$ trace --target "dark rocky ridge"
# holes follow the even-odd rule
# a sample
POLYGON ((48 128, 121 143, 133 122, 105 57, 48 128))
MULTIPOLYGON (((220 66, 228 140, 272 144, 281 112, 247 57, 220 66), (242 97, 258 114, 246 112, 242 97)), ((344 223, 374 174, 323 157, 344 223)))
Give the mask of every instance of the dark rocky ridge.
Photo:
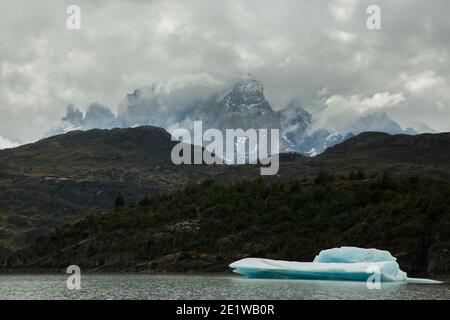
POLYGON ((406 135, 402 134, 398 135, 392 135, 384 133, 366 132, 350 139, 329 149, 325 153, 318 156, 313 161, 319 164, 323 167, 332 170, 338 170, 351 167, 358 168, 364 168, 369 171, 374 171, 382 169, 389 170, 396 174, 406 176, 427 176, 450 180, 450 133, 428 134, 422 134, 414 136, 406 135))
MULTIPOLYGON (((163 129, 152 127, 138 127, 125 129, 78 131, 50 138, 28 145, 13 149, 0 151, 0 244, 3 255, 10 250, 16 250, 29 244, 37 237, 52 231, 56 226, 73 222, 87 215, 101 213, 112 208, 117 191, 122 190, 128 203, 137 202, 146 194, 152 195, 169 193, 195 185, 207 179, 212 179, 226 185, 244 179, 253 179, 260 176, 258 166, 190 165, 173 166, 170 159, 170 150, 176 142, 170 141, 170 135, 163 129)), ((269 180, 291 178, 314 178, 322 170, 330 171, 336 175, 345 175, 363 168, 367 176, 387 170, 394 175, 410 177, 419 176, 450 181, 450 133, 414 135, 392 135, 380 133, 364 133, 337 146, 314 158, 308 158, 294 154, 281 154, 280 159, 280 170, 277 176, 264 178, 269 180)))
POLYGON ((148 126, 135 128, 104 130, 97 129, 86 131, 76 131, 42 140, 38 142, 13 149, 0 151, 0 208, 0 226, 2 230, 0 237, 0 246, 12 249, 20 248, 28 244, 38 236, 50 232, 55 226, 74 221, 89 214, 99 213, 112 208, 114 198, 118 191, 122 190, 128 203, 138 201, 146 194, 157 194, 166 193, 210 177, 210 173, 201 166, 173 166, 170 156, 171 149, 177 142, 171 141, 170 135, 163 129, 148 126), (20 216, 24 223, 14 223, 14 217, 20 216))

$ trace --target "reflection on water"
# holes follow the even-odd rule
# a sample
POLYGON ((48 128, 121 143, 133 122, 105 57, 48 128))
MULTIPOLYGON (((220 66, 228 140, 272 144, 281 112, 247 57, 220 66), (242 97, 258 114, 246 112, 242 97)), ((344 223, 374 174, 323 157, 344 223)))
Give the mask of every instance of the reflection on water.
POLYGON ((450 284, 434 285, 400 284, 382 284, 381 290, 369 290, 365 283, 349 282, 286 280, 272 280, 246 279, 238 276, 218 275, 181 275, 167 274, 159 275, 137 274, 94 274, 82 276, 81 290, 68 290, 66 286, 66 275, 0 275, 0 299, 450 299, 450 284))

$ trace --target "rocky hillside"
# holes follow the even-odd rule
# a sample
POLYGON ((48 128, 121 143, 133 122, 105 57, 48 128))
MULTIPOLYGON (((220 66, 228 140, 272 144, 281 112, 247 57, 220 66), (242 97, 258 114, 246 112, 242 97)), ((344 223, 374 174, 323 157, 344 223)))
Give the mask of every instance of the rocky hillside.
MULTIPOLYGON (((115 195, 120 191, 124 194, 127 205, 138 202, 143 196, 171 193, 200 183, 206 179, 212 179, 218 183, 229 184, 244 179, 249 181, 260 176, 259 166, 237 166, 173 165, 170 159, 170 153, 174 144, 166 130, 150 126, 134 128, 105 130, 76 131, 46 139, 32 144, 13 149, 0 151, 0 256, 28 245, 35 239, 52 231, 58 226, 76 221, 85 216, 104 212, 113 208, 115 195)), ((377 133, 364 133, 330 149, 318 157, 309 158, 294 154, 284 154, 280 156, 280 170, 277 176, 264 179, 314 178, 322 171, 330 171, 336 176, 347 176, 362 169, 367 178, 387 170, 394 175, 410 177, 419 176, 450 181, 450 134, 429 134, 413 136, 399 135, 394 136, 377 133)))
POLYGON ((51 270, 63 268, 75 263, 85 270, 108 271, 170 271, 174 272, 197 271, 226 271, 232 261, 246 257, 257 257, 304 261, 311 261, 320 250, 337 246, 374 247, 387 250, 397 257, 400 265, 411 276, 424 274, 433 275, 450 275, 450 233, 450 184, 418 178, 410 179, 397 179, 385 174, 369 179, 362 177, 347 179, 338 179, 323 173, 313 180, 288 179, 269 183, 262 180, 246 181, 230 186, 225 186, 208 181, 195 188, 165 196, 145 198, 138 206, 97 216, 91 216, 79 222, 59 228, 51 234, 36 241, 31 247, 17 252, 2 262, 3 270, 51 270))
POLYGON ((201 166, 173 166, 170 157, 171 148, 178 142, 172 142, 168 133, 162 129, 148 126, 136 128, 104 130, 76 131, 42 140, 36 143, 13 149, 0 151, 0 255, 28 244, 37 237, 53 230, 55 226, 76 220, 84 216, 110 209, 114 206, 114 198, 118 191, 122 190, 127 202, 136 202, 146 194, 157 194, 169 192, 183 186, 201 181, 211 174, 201 166))
POLYGON ((450 133, 428 134, 424 134, 412 136, 408 135, 392 135, 384 133, 368 132, 359 135, 329 149, 324 153, 316 157, 313 162, 323 168, 327 168, 332 171, 336 171, 347 170, 353 168, 363 168, 367 171, 375 172, 380 170, 388 170, 396 174, 404 176, 412 176, 419 175, 450 180, 450 133))

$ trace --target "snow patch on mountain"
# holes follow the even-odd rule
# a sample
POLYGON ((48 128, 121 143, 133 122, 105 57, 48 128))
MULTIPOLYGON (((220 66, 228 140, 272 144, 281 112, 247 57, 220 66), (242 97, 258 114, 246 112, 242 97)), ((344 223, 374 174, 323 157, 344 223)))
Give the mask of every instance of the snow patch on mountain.
MULTIPOLYGON (((309 156, 314 156, 351 137, 365 131, 375 131, 396 134, 403 133, 414 134, 433 130, 425 125, 414 125, 404 130, 385 112, 385 107, 394 106, 403 102, 404 98, 402 94, 381 93, 370 96, 355 95, 348 97, 337 95, 328 96, 328 92, 321 91, 318 104, 322 104, 313 115, 304 108, 301 102, 293 100, 278 112, 274 110, 264 94, 264 86, 260 81, 248 77, 228 87, 225 82, 210 75, 199 74, 173 77, 154 84, 136 89, 119 102, 116 117, 110 109, 97 103, 93 103, 88 107, 85 115, 73 105, 68 106, 66 115, 62 120, 48 135, 56 134, 76 129, 84 130, 94 128, 131 127, 150 125, 161 127, 171 132, 178 128, 193 128, 193 121, 203 121, 203 129, 214 128, 224 131, 228 129, 280 129, 280 152, 296 152, 309 156)), ((243 149, 246 143, 241 141, 235 146, 239 149, 243 149)))

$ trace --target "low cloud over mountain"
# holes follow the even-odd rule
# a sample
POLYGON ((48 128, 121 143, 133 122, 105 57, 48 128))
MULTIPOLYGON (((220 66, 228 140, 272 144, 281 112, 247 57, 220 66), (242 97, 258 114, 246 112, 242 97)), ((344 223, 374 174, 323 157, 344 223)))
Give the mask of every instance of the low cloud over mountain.
MULTIPOLYGON (((400 125, 389 117, 385 109, 403 102, 404 98, 401 94, 380 93, 370 97, 357 96, 347 97, 333 95, 329 97, 323 91, 317 98, 317 104, 321 104, 314 115, 306 111, 299 100, 292 100, 286 105, 276 111, 266 97, 263 84, 259 81, 249 77, 229 86, 226 82, 205 74, 166 80, 149 87, 137 88, 118 103, 117 119, 110 109, 98 103, 93 103, 89 105, 85 115, 73 105, 68 106, 66 116, 62 118, 63 124, 50 132, 50 135, 75 129, 85 130, 95 128, 132 127, 142 125, 150 125, 162 127, 170 132, 178 128, 192 129, 194 120, 202 120, 204 128, 231 129, 281 129, 281 151, 293 151, 308 155, 317 155, 329 147, 341 142, 350 137, 365 131, 376 131, 396 134, 405 132, 400 125)), ((414 128, 408 128, 407 134, 416 134, 414 128)))
MULTIPOLYGON (((195 88, 199 82, 215 83, 213 92, 198 91, 192 97, 209 95, 235 83, 239 76, 250 73, 264 83, 265 95, 274 111, 282 109, 293 100, 301 101, 301 106, 315 117, 324 106, 322 98, 332 98, 333 108, 351 117, 352 112, 345 112, 347 103, 364 105, 386 101, 391 105, 379 107, 404 128, 417 121, 424 122, 438 131, 450 131, 450 43, 448 39, 450 2, 446 0, 376 1, 381 8, 382 30, 367 30, 367 8, 374 1, 334 0, 313 1, 299 0, 285 0, 282 5, 277 1, 238 0, 218 1, 193 0, 186 2, 173 0, 161 1, 100 1, 78 0, 82 16, 81 30, 68 30, 65 23, 67 2, 43 0, 39 1, 0 2, 0 20, 6 31, 2 33, 0 44, 0 136, 22 144, 39 139, 60 116, 71 102, 85 112, 92 100, 108 106, 115 112, 117 103, 128 93, 141 86, 147 86, 159 98, 168 94, 173 98, 176 91, 184 101, 185 92, 176 88, 192 82, 195 88)), ((325 129, 331 132, 333 119, 329 117, 325 129)), ((161 106, 180 105, 176 103, 165 103, 161 106)), ((196 90, 191 89, 188 98, 196 90)))
POLYGON ((0 150, 3 149, 12 148, 17 146, 18 144, 11 141, 5 138, 0 135, 0 150))

